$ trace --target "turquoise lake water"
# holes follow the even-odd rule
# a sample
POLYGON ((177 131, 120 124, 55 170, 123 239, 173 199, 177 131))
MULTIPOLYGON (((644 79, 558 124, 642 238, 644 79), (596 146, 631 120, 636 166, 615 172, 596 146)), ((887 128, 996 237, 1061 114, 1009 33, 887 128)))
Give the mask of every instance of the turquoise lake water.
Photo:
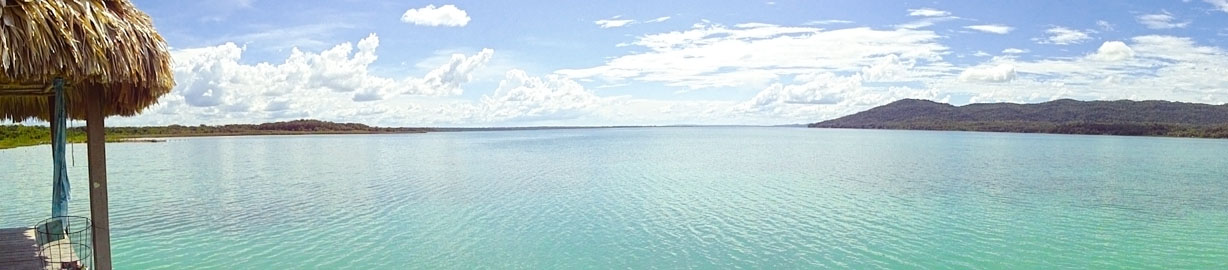
MULTIPOLYGON (((108 145, 113 248, 116 269, 387 269, 391 267, 463 269, 687 268, 1022 269, 1228 269, 1228 140, 951 132, 758 128, 646 128, 636 129, 548 130, 379 135, 238 137, 173 139, 165 143, 129 143, 108 145)), ((50 148, 42 146, 0 150, 0 227, 30 226, 50 214, 50 148)), ((84 145, 76 145, 76 166, 69 170, 74 182, 72 212, 88 216, 84 145)))

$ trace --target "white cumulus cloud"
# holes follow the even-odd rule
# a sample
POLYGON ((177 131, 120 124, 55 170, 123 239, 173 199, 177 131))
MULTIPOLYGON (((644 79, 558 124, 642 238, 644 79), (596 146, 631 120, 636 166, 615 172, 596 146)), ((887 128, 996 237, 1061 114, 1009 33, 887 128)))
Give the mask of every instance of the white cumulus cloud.
POLYGON ((959 78, 961 81, 970 82, 978 82, 997 83, 1010 81, 1016 78, 1016 71, 1014 66, 1007 64, 999 64, 1001 65, 972 67, 966 69, 960 73, 959 78))
POLYGON ((916 59, 902 59, 894 53, 880 58, 869 65, 862 68, 861 72, 862 78, 866 81, 878 82, 885 81, 894 81, 908 79, 908 71, 916 65, 916 59))
POLYGON ((1097 51, 1089 56, 1090 59, 1101 61, 1121 61, 1130 59, 1134 57, 1135 53, 1130 47, 1123 42, 1119 41, 1109 41, 1102 44, 1097 51))
POLYGON ((768 86, 751 99, 733 107, 733 115, 763 115, 793 121, 816 121, 812 119, 827 119, 851 113, 904 98, 939 99, 937 93, 933 90, 894 86, 870 86, 865 83, 866 74, 856 74, 845 76, 824 72, 797 75, 790 84, 775 83, 768 86))
POLYGON ((401 16, 401 22, 410 23, 417 25, 436 26, 461 27, 467 25, 470 19, 466 11, 460 9, 453 5, 445 5, 437 7, 432 4, 425 7, 409 9, 401 16))
POLYGON ((486 48, 471 56, 466 56, 462 54, 452 54, 450 59, 447 64, 441 66, 429 72, 415 84, 409 93, 414 93, 426 95, 457 95, 461 94, 461 90, 460 85, 472 80, 472 74, 478 69, 484 66, 494 54, 494 50, 486 48))
POLYGON ((795 80, 803 82, 799 84, 785 85, 777 83, 771 85, 759 93, 748 102, 758 108, 769 108, 773 106, 785 104, 835 104, 841 102, 847 94, 859 90, 863 84, 860 76, 847 76, 843 77, 828 73, 806 74, 800 75, 795 80))
POLYGON ((211 119, 241 119, 245 122, 263 119, 275 119, 317 116, 322 112, 343 110, 350 106, 357 108, 371 106, 359 104, 398 95, 416 95, 439 96, 456 95, 462 92, 461 85, 471 80, 471 74, 484 65, 491 57, 493 50, 485 49, 471 56, 453 55, 450 61, 420 77, 408 76, 397 78, 371 75, 371 66, 378 58, 376 51, 379 45, 379 37, 372 34, 355 44, 347 42, 317 53, 294 49, 286 59, 279 63, 264 62, 253 64, 242 63, 244 48, 231 43, 208 47, 172 50, 174 76, 178 84, 152 111, 190 117, 202 122, 211 119))
POLYGON ((602 100, 575 81, 556 75, 548 75, 544 77, 534 77, 521 70, 510 70, 493 94, 481 98, 480 107, 482 120, 488 122, 513 121, 536 121, 540 120, 578 117, 589 113, 602 100))

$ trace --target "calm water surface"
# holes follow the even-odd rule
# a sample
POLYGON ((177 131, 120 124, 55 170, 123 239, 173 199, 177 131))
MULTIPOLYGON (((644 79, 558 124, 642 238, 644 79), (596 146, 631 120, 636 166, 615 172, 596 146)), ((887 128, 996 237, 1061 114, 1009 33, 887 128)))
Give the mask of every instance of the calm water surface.
MULTIPOLYGON (((1228 268, 1228 140, 906 131, 829 130, 793 128, 658 128, 646 129, 552 130, 381 135, 195 138, 152 144, 112 144, 108 146, 115 269, 389 269, 392 265, 419 268, 782 268, 1037 269, 1228 268)), ((44 146, 0 150, 0 227, 29 226, 49 215, 50 151, 44 146)), ((77 145, 72 212, 88 211, 84 147, 77 145)))

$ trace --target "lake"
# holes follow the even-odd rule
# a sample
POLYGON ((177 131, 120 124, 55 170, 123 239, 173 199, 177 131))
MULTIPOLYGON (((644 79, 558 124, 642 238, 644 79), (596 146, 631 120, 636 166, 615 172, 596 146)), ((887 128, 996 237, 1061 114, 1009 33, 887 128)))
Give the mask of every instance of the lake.
MULTIPOLYGON (((717 128, 713 127, 506 131, 411 134, 184 138, 162 143, 124 143, 107 145, 115 269, 388 269, 392 267, 469 269, 676 268, 1033 269, 1228 268, 1228 140, 1101 136, 785 128, 717 128)), ((47 146, 0 150, 0 227, 31 226, 50 214, 50 150, 47 146)), ((84 145, 75 145, 72 212, 89 216, 84 145)))

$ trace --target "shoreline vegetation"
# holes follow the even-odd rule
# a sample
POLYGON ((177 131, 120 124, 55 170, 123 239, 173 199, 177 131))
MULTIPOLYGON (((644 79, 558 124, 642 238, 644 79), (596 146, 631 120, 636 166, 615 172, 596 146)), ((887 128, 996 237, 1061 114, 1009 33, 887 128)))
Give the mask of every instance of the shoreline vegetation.
MULTIPOLYGON (((207 125, 191 126, 178 125, 135 127, 106 127, 106 138, 108 142, 150 142, 149 138, 223 136, 280 135, 337 134, 384 134, 423 133, 435 130, 428 128, 399 128, 377 127, 354 123, 338 123, 315 120, 295 120, 291 121, 256 124, 238 124, 211 126, 207 125)), ((46 144, 50 142, 50 131, 48 127, 40 126, 29 126, 9 125, 0 127, 0 149, 46 144)), ((69 128, 66 138, 69 143, 85 143, 84 127, 69 128)))
POLYGON ((1228 138, 1228 104, 1218 105, 1161 101, 1080 101, 1065 99, 1033 104, 997 103, 981 103, 958 106, 926 100, 905 99, 843 117, 816 123, 808 124, 809 128, 897 129, 904 130, 931 130, 1095 135, 1150 136, 1204 138, 1228 138))
MULTIPOLYGON (((904 99, 843 117, 805 125, 810 128, 885 129, 1065 134, 1180 137, 1203 138, 1228 138, 1228 104, 1221 105, 1160 101, 1080 101, 1064 99, 1032 104, 998 103, 980 103, 958 106, 926 100, 904 99)), ((375 127, 357 123, 340 123, 305 119, 273 123, 186 126, 180 125, 133 127, 106 127, 107 142, 160 142, 159 138, 221 136, 297 135, 340 134, 400 134, 438 132, 503 131, 514 130, 627 128, 658 127, 695 127, 700 125, 643 126, 554 126, 445 128, 415 127, 375 127)), ((0 129, 0 149, 47 144, 50 140, 50 130, 44 126, 2 125, 0 129)), ((85 143, 84 126, 68 129, 67 139, 69 143, 85 143)), ((799 125, 756 126, 757 127, 787 127, 799 125)), ((703 127, 747 127, 735 125, 703 127)))
MULTIPOLYGON (((275 135, 333 135, 356 134, 403 134, 437 132, 511 131, 518 130, 575 129, 628 128, 657 127, 697 127, 701 125, 644 126, 551 126, 505 127, 438 128, 418 127, 376 127, 355 123, 338 123, 325 121, 304 119, 291 121, 256 124, 235 124, 211 126, 207 125, 189 126, 178 125, 134 127, 106 127, 106 142, 163 142, 165 138, 188 137, 252 136, 275 135)), ((50 132, 47 126, 0 125, 0 149, 4 149, 45 144, 50 143, 50 132)), ((85 143, 85 126, 69 128, 66 139, 70 143, 85 143)), ((742 127, 735 125, 704 126, 705 127, 742 127)))

